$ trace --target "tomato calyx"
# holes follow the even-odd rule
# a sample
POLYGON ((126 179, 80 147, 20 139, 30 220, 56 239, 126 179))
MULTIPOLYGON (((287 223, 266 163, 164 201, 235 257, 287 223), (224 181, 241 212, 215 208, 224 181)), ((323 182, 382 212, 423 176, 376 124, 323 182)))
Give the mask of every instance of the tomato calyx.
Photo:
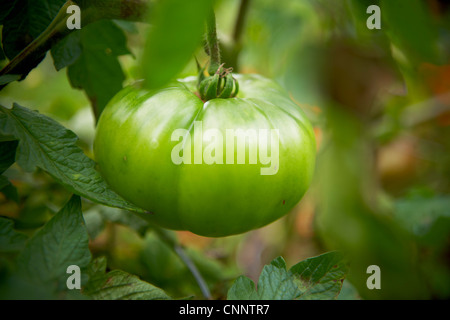
POLYGON ((198 86, 198 91, 202 100, 207 101, 212 99, 219 98, 225 99, 235 97, 239 90, 239 86, 238 82, 232 75, 232 68, 224 68, 222 63, 218 68, 216 72, 212 75, 205 76, 204 71, 205 68, 202 68, 199 73, 198 86))

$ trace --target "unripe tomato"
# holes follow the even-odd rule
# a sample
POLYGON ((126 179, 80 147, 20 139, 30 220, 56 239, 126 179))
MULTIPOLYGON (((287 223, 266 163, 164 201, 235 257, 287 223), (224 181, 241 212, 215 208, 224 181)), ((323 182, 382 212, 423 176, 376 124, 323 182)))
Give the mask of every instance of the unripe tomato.
POLYGON ((195 79, 189 78, 177 81, 163 89, 149 92, 138 85, 126 87, 114 97, 104 110, 98 123, 94 145, 95 158, 104 177, 114 191, 127 200, 148 211, 152 220, 160 226, 177 230, 188 230, 202 236, 219 237, 242 233, 269 224, 289 212, 300 200, 311 182, 315 163, 315 140, 311 125, 300 108, 291 101, 281 87, 265 77, 254 75, 235 75, 240 87, 237 97, 225 99, 212 99, 204 103, 195 93, 195 79))

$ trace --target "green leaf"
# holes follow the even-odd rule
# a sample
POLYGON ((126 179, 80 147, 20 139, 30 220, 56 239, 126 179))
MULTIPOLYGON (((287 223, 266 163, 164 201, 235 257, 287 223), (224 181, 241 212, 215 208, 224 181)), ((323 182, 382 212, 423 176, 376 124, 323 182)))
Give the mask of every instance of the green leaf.
POLYGON ((394 211, 395 216, 400 223, 414 234, 419 236, 427 233, 435 221, 440 217, 445 217, 450 218, 450 196, 438 196, 429 198, 420 196, 420 197, 405 198, 396 201, 394 211))
POLYGON ((189 1, 181 0, 167 0, 157 2, 154 9, 150 15, 149 20, 152 26, 148 33, 144 49, 143 60, 143 75, 149 88, 157 88, 166 84, 178 74, 193 57, 194 51, 200 46, 205 27, 206 18, 212 8, 212 1, 208 0, 189 1))
POLYGON ((81 148, 76 145, 78 138, 73 132, 65 128, 52 119, 39 113, 15 104, 11 110, 0 106, 0 133, 13 136, 20 140, 17 150, 16 158, 19 165, 27 171, 33 171, 37 166, 50 174, 54 179, 66 187, 70 191, 93 201, 109 206, 119 207, 130 211, 143 212, 143 210, 127 202, 110 189, 95 167, 95 162, 84 154, 81 148))
POLYGON ((290 271, 296 278, 298 285, 301 289, 302 293, 297 299, 306 300, 313 300, 336 299, 342 288, 342 284, 348 271, 346 263, 342 254, 338 252, 329 252, 318 256, 307 259, 297 264, 290 269, 290 271))
POLYGON ((394 1, 388 0, 381 0, 380 6, 382 9, 382 18, 386 23, 382 27, 391 39, 392 42, 402 50, 404 54, 414 62, 421 62, 425 61, 437 64, 442 63, 438 48, 438 31, 432 20, 429 10, 424 2, 420 0, 398 0, 394 1))
POLYGON ((149 226, 149 223, 138 215, 115 208, 105 207, 100 208, 100 212, 104 219, 108 221, 127 226, 134 230, 142 236, 144 235, 149 226))
POLYGON ((6 171, 15 161, 15 154, 18 143, 17 139, 12 141, 4 141, 0 142, 0 174, 6 171))
POLYGON ((291 300, 296 298, 300 293, 299 289, 294 282, 292 277, 286 270, 286 266, 284 260, 279 260, 282 258, 277 258, 269 265, 264 267, 262 272, 259 278, 257 287, 258 289, 258 295, 260 300, 291 300))
POLYGON ((16 252, 21 250, 25 245, 26 239, 27 241, 27 236, 14 230, 14 224, 12 220, 0 217, 0 252, 16 252))
POLYGON ((20 75, 12 74, 6 74, 1 76, 0 77, 0 86, 2 86, 14 81, 18 81, 21 77, 20 75))
POLYGON ((85 90, 94 108, 95 114, 97 119, 108 102, 121 88, 125 77, 117 57, 121 55, 129 54, 126 44, 126 38, 124 32, 115 24, 111 21, 107 20, 102 20, 83 27, 79 32, 79 44, 74 38, 67 40, 65 44, 68 47, 62 48, 60 46, 54 56, 55 60, 55 66, 60 67, 70 64, 68 71, 69 79, 73 87, 85 90), (72 49, 76 50, 80 46, 82 51, 77 60, 73 63, 72 49))
POLYGON ((91 260, 91 256, 88 245, 89 240, 81 211, 81 201, 78 196, 74 195, 62 209, 40 230, 28 241, 24 249, 17 258, 17 266, 19 274, 27 279, 32 283, 56 289, 58 291, 62 291, 66 289, 67 273, 67 268, 72 265, 77 265, 82 271, 86 268, 91 260))
POLYGON ((144 236, 146 231, 149 226, 148 222, 137 215, 133 213, 123 210, 117 208, 107 207, 99 205, 91 207, 88 211, 84 212, 84 215, 89 235, 92 240, 97 236, 103 231, 107 221, 127 226, 136 231, 139 235, 144 236))
POLYGON ((343 282, 341 291, 337 299, 340 300, 359 300, 361 299, 355 287, 347 280, 347 279, 343 282))
POLYGON ((9 14, 12 10, 17 0, 11 0, 9 1, 1 1, 0 4, 0 25, 3 25, 4 20, 9 14))
POLYGON ((83 216, 85 221, 88 233, 91 240, 95 239, 104 229, 106 225, 105 221, 103 217, 100 212, 100 208, 96 207, 95 207, 83 212, 83 216))
POLYGON ((137 276, 129 274, 120 270, 114 270, 108 273, 104 273, 106 269, 106 259, 102 257, 92 262, 90 269, 90 278, 88 283, 82 292, 96 300, 166 300, 171 299, 163 290, 139 279, 137 276))
POLYGON ((286 269, 286 265, 283 259, 280 257, 271 262, 271 264, 264 267, 258 281, 257 291, 255 285, 250 279, 242 276, 238 278, 228 292, 228 300, 293 300, 301 293, 298 288, 292 276, 286 269))
POLYGON ((65 37, 60 41, 55 44, 51 49, 51 53, 54 63, 55 68, 59 71, 65 67, 73 64, 79 57, 82 53, 81 38, 81 33, 78 29, 65 37))
POLYGON ((239 276, 236 280, 233 285, 229 290, 227 296, 227 300, 258 300, 259 298, 258 294, 257 294, 254 282, 250 279, 244 276, 239 276))
POLYGON ((9 13, 3 21, 2 39, 4 52, 9 59, 13 58, 33 40, 43 32, 57 14, 60 9, 66 1, 64 0, 16 0, 14 6, 9 8, 9 13))
POLYGON ((295 265, 288 272, 286 269, 286 264, 283 258, 279 257, 273 260, 270 265, 265 265, 259 278, 257 288, 251 280, 243 276, 238 278, 228 292, 228 300, 270 300, 319 299, 323 300, 328 299, 336 299, 342 287, 342 283, 347 273, 347 268, 345 263, 341 254, 336 252, 329 252, 313 258, 307 259, 295 265))

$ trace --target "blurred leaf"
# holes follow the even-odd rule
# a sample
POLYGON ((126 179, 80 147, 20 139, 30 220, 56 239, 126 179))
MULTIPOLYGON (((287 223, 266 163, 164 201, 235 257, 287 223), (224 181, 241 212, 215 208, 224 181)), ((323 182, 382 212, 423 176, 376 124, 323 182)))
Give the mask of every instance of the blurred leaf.
POLYGON ((82 292, 96 300, 166 300, 171 299, 163 290, 141 280, 137 276, 132 275, 120 270, 114 270, 108 273, 104 273, 106 268, 106 261, 103 257, 95 260, 94 264, 91 268, 90 280, 82 292))
POLYGON ((166 84, 174 78, 185 66, 193 56, 195 50, 201 45, 202 35, 205 30, 205 24, 206 18, 212 8, 212 0, 185 1, 183 0, 167 0, 157 2, 153 11, 149 18, 151 25, 145 44, 142 63, 143 67, 143 74, 148 88, 157 88, 166 84))
POLYGON ((11 200, 17 203, 19 203, 19 197, 17 189, 5 176, 1 175, 0 176, 0 191, 4 194, 6 198, 11 200))
POLYGON ((102 231, 106 225, 106 222, 112 222, 121 225, 126 226, 137 232, 141 237, 143 237, 149 226, 148 222, 137 215, 131 212, 123 210, 117 208, 107 207, 99 205, 100 206, 94 206, 84 213, 86 223, 90 237, 93 239, 102 231))
POLYGON ((340 300, 359 300, 361 299, 359 296, 357 291, 353 285, 346 279, 347 280, 344 280, 342 284, 342 288, 340 293, 337 299, 340 300))
POLYGON ((147 233, 143 247, 140 253, 140 259, 144 266, 146 271, 146 279, 151 282, 161 287, 172 289, 171 286, 179 286, 181 281, 185 282, 186 278, 182 278, 186 276, 187 269, 181 260, 168 244, 163 241, 153 232, 147 233))
POLYGON ((316 257, 307 259, 291 267, 290 272, 296 276, 297 282, 302 291, 301 295, 297 299, 305 300, 314 299, 322 300, 325 299, 336 299, 340 292, 342 287, 342 283, 347 275, 348 269, 346 263, 342 254, 338 252, 329 252, 316 257))
POLYGON ((87 231, 91 240, 95 239, 104 229, 106 225, 105 221, 98 208, 92 208, 82 213, 86 224, 87 231))
POLYGON ((450 290, 448 286, 450 279, 450 264, 448 260, 448 253, 450 249, 450 198, 448 195, 432 196, 415 195, 409 197, 397 200, 394 209, 394 216, 402 225, 413 233, 417 238, 418 250, 420 257, 420 267, 431 291, 434 296, 440 299, 446 299, 450 298, 450 290))
POLYGON ((107 20, 103 20, 88 25, 82 28, 79 32, 79 41, 75 36, 65 42, 66 48, 57 47, 55 66, 59 67, 70 64, 68 68, 68 76, 72 86, 84 90, 89 98, 93 106, 96 118, 98 119, 102 111, 111 98, 122 89, 122 84, 125 78, 123 71, 117 57, 121 55, 129 54, 125 35, 121 29, 111 21, 107 20), (82 51, 77 60, 71 64, 73 58, 73 50, 76 54, 80 46, 82 51))
POLYGON ((450 262, 448 258, 448 255, 450 251, 450 216, 439 216, 429 229, 429 231, 418 239, 419 243, 419 249, 422 257, 420 266, 426 279, 432 293, 437 299, 450 299, 450 288, 447 283, 450 283, 450 262))
POLYGON ((418 272, 418 263, 416 254, 414 250, 414 238, 393 219, 387 216, 379 207, 376 187, 374 185, 373 169, 370 165, 373 161, 366 128, 363 122, 336 106, 331 106, 328 111, 329 128, 333 133, 321 155, 318 163, 319 181, 320 189, 318 194, 319 206, 317 221, 318 231, 327 248, 343 252, 349 261, 350 268, 348 277, 363 299, 424 299, 429 296, 423 279, 418 272), (368 290, 366 283, 368 277, 367 268, 371 265, 376 265, 380 267, 382 276, 382 290, 368 290))
POLYGON ((65 128, 51 118, 15 104, 11 110, 0 106, 0 133, 14 136, 20 140, 17 150, 17 162, 25 171, 32 171, 37 167, 41 168, 69 190, 86 198, 110 206, 117 206, 132 211, 143 212, 143 210, 125 201, 108 187, 99 172, 95 170, 95 162, 86 156, 76 144, 78 138, 73 132, 65 128))
POLYGON ((238 278, 228 292, 228 300, 287 300, 302 299, 300 300, 319 299, 323 300, 330 299, 336 299, 342 287, 342 282, 346 276, 347 270, 342 254, 335 252, 329 252, 313 258, 307 259, 295 265, 288 272, 283 258, 279 257, 264 267, 258 281, 257 291, 255 285, 251 280, 243 276, 238 278))
POLYGON ((406 198, 397 200, 395 204, 394 214, 401 224, 416 235, 423 235, 427 233, 436 220, 440 217, 445 217, 450 218, 450 196, 435 196, 437 197, 427 198, 422 197, 406 198))
POLYGON ((381 0, 380 6, 382 9, 382 18, 386 23, 381 27, 388 35, 393 43, 401 49, 402 51, 413 63, 426 61, 432 63, 438 63, 442 62, 438 48, 438 34, 437 29, 433 22, 428 8, 425 2, 421 0, 398 0, 394 1, 388 0, 381 0))
POLYGON ((103 207, 99 209, 101 214, 105 220, 127 226, 136 231, 139 235, 143 236, 148 228, 149 226, 148 222, 143 219, 137 215, 120 209, 107 207, 103 207))
POLYGON ((28 238, 26 235, 15 231, 13 228, 14 224, 12 220, 0 217, 0 252, 13 252, 20 251, 25 245, 25 243, 28 238))
MULTIPOLYGON (((169 292, 174 296, 198 295, 202 294, 196 281, 192 273, 187 266, 173 248, 167 241, 161 239, 160 235, 153 231, 146 234, 144 244, 140 252, 140 259, 145 271, 142 277, 169 292)), ((223 282, 236 277, 236 273, 227 266, 204 252, 192 247, 186 247, 185 252, 209 287, 220 286, 223 282)))

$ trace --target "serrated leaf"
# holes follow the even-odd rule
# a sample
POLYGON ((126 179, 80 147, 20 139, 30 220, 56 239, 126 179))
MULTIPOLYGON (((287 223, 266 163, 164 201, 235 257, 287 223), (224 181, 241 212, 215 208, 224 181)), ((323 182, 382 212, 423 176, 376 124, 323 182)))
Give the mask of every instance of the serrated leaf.
POLYGON ((283 258, 279 257, 275 259, 268 265, 264 266, 258 281, 257 289, 251 280, 242 276, 237 279, 229 290, 227 296, 229 300, 283 300, 306 299, 335 299, 341 290, 342 284, 347 272, 347 267, 341 254, 337 252, 331 252, 305 260, 295 265, 288 272, 286 269, 286 264, 283 258))
POLYGON ((86 268, 91 260, 91 256, 88 245, 89 240, 81 211, 81 201, 79 196, 74 195, 62 209, 40 230, 28 241, 24 249, 20 254, 17 260, 18 273, 33 283, 55 288, 58 292, 66 289, 67 269, 70 265, 76 265, 82 270, 86 268))
POLYGON ((244 276, 239 276, 235 281, 233 285, 229 290, 227 296, 227 300, 256 300, 259 298, 257 294, 254 282, 250 279, 244 276))
POLYGON ((274 263, 264 267, 258 281, 258 295, 260 300, 292 300, 296 298, 300 293, 299 289, 294 282, 291 276, 286 270, 286 265, 280 264, 279 257, 278 260, 274 263))
POLYGON ((282 257, 278 257, 269 264, 264 267, 258 280, 257 290, 254 284, 250 279, 240 276, 235 282, 228 292, 228 299, 233 300, 294 300, 300 293, 300 292, 291 274, 286 269, 286 265, 284 260, 282 257))
MULTIPOLYGON (((73 87, 85 90, 94 108, 97 120, 103 109, 109 101, 121 88, 125 77, 117 57, 121 55, 129 54, 126 43, 126 38, 122 30, 110 20, 102 20, 83 27, 80 31, 80 44, 82 51, 77 60, 69 66, 68 71, 69 79, 73 87)), ((66 64, 67 61, 58 61, 59 66, 66 64)), ((70 51, 70 47, 66 50, 70 51)))
POLYGON ((16 252, 21 250, 25 245, 25 243, 28 238, 25 234, 20 233, 14 230, 14 224, 12 220, 0 217, 0 252, 16 252))
POLYGON ((166 84, 176 76, 192 58, 195 50, 201 44, 202 36, 205 30, 205 24, 206 18, 212 7, 212 1, 208 0, 193 1, 177 0, 168 0, 164 1, 159 1, 150 15, 149 22, 153 25, 147 36, 143 56, 143 75, 149 88, 157 88, 166 84))
POLYGON ((346 263, 342 254, 338 252, 329 252, 318 256, 307 259, 293 266, 289 271, 295 278, 299 287, 302 292, 297 298, 303 300, 315 300, 336 299, 342 287, 342 283, 344 280, 348 271, 346 263))
POLYGON ((96 202, 109 206, 119 207, 130 211, 143 212, 143 210, 127 202, 110 189, 95 167, 95 162, 86 156, 76 144, 78 138, 73 132, 65 128, 52 119, 39 113, 15 104, 11 110, 0 106, 0 133, 13 136, 20 141, 16 153, 17 162, 25 170, 32 171, 37 167, 41 168, 69 190, 74 193, 96 202))
POLYGON ((171 299, 163 290, 139 279, 137 276, 129 274, 120 270, 114 270, 108 273, 105 273, 106 267, 106 258, 102 257, 99 257, 92 262, 89 267, 89 273, 90 277, 89 281, 83 290, 84 294, 96 300, 166 300, 171 299))

